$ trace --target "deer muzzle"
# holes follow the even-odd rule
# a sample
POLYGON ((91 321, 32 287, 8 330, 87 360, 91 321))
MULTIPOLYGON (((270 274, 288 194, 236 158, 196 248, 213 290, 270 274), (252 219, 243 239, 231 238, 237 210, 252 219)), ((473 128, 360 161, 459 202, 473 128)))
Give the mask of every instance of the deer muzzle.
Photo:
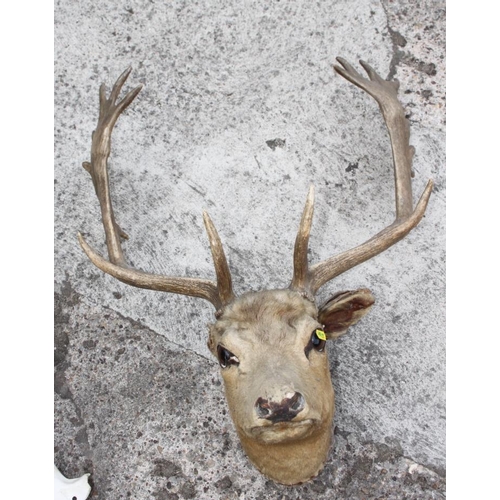
POLYGON ((288 392, 280 402, 277 402, 259 397, 255 404, 255 411, 259 419, 263 419, 271 421, 272 423, 283 422, 288 422, 295 418, 298 414, 304 410, 305 406, 305 400, 302 394, 298 392, 288 392))

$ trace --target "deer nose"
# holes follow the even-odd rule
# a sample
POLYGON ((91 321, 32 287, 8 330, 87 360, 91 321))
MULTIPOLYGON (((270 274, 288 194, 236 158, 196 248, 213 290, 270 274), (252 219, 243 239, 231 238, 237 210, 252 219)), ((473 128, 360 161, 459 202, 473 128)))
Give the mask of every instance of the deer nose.
POLYGON ((259 397, 255 404, 255 410, 258 418, 269 420, 274 423, 279 422, 291 421, 295 416, 303 410, 305 406, 305 400, 302 394, 298 392, 290 392, 285 395, 281 402, 277 402, 259 397))

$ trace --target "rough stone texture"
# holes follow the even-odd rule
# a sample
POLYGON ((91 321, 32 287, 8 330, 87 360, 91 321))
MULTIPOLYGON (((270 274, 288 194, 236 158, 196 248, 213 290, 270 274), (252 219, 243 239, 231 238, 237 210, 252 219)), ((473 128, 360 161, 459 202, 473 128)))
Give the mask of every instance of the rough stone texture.
POLYGON ((55 462, 68 478, 90 472, 94 499, 239 498, 442 498, 444 494, 445 441, 444 357, 445 75, 445 4, 441 1, 403 1, 159 2, 136 0, 125 3, 56 1, 55 30, 55 286, 56 290, 55 373, 55 462), (316 184, 316 208, 310 256, 312 262, 362 242, 393 220, 394 208, 390 148, 387 132, 375 102, 330 70, 338 54, 352 62, 363 57, 383 75, 401 80, 401 98, 411 122, 412 144, 416 146, 414 192, 417 198, 430 176, 436 184, 425 219, 406 239, 376 258, 343 275, 320 291, 319 301, 338 290, 369 286, 378 301, 369 316, 329 348, 337 404, 335 445, 325 469, 315 481, 297 488, 280 487, 262 477, 244 457, 226 410, 218 367, 206 348, 206 324, 212 320, 211 306, 203 301, 130 288, 102 274, 87 261, 75 239, 78 229, 101 251, 104 247, 98 206, 90 179, 80 164, 89 159, 90 135, 96 123, 98 87, 103 80, 109 85, 131 64, 130 87, 143 81, 146 86, 116 126, 110 163, 117 218, 131 238, 124 246, 131 264, 162 274, 214 276, 200 211, 207 208, 218 227, 228 253, 237 292, 289 285, 293 242, 308 184, 316 184))

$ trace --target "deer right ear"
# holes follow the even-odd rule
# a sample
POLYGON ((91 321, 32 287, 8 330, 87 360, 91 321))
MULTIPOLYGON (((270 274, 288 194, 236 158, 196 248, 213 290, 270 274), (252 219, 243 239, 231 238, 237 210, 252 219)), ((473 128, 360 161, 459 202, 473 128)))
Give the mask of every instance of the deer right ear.
POLYGON ((360 289, 355 291, 347 291, 338 293, 332 297, 319 308, 318 321, 324 325, 324 330, 328 339, 336 339, 345 333, 349 327, 355 324, 369 311, 375 300, 369 289, 360 289))

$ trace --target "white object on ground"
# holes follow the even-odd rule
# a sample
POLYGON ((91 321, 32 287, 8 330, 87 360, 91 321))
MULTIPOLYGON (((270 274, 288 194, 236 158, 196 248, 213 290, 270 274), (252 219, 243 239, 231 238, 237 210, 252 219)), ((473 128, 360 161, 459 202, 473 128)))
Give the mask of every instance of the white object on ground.
POLYGON ((54 464, 54 500, 86 500, 90 494, 91 488, 88 482, 89 473, 85 474, 79 478, 71 479, 64 477, 54 464))

